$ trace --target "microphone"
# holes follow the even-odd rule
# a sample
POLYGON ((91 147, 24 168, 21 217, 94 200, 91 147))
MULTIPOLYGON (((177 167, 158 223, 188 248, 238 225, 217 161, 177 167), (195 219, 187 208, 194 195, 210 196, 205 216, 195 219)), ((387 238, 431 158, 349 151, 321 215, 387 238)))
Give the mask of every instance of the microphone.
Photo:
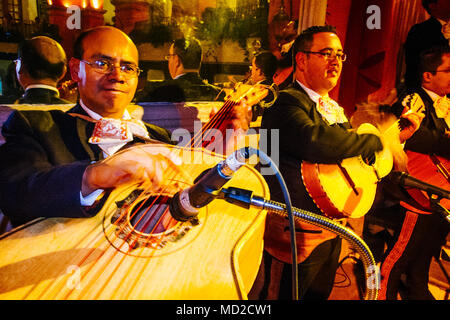
POLYGON ((390 174, 394 182, 398 183, 403 186, 408 187, 416 188, 437 196, 440 198, 445 198, 450 199, 450 191, 440 188, 417 179, 404 172, 394 171, 390 174))
POLYGON ((235 172, 246 163, 246 160, 251 156, 250 152, 250 148, 246 147, 238 150, 234 152, 224 160, 220 162, 214 167, 207 170, 200 174, 194 181, 194 185, 175 194, 171 200, 169 209, 173 218, 179 221, 186 221, 194 217, 198 214, 198 208, 204 207, 217 197, 223 185, 230 180, 235 172))

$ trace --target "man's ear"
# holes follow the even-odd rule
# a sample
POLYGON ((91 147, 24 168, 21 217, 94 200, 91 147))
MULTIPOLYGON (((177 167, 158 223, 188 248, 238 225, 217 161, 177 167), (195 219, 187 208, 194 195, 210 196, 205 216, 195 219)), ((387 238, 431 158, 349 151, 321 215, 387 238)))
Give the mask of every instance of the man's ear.
POLYGON ((173 57, 175 60, 175 64, 177 68, 182 67, 183 65, 181 59, 178 55, 176 55, 173 57))
POLYGON ((433 74, 430 72, 424 72, 422 76, 422 83, 428 83, 432 80, 433 74))
POLYGON ((70 73, 72 80, 76 82, 80 82, 81 80, 79 73, 80 73, 80 60, 77 59, 72 57, 69 62, 70 73))
POLYGON ((305 63, 306 59, 306 54, 302 52, 298 52, 295 57, 296 68, 299 68, 299 70, 303 70, 304 68, 305 63))

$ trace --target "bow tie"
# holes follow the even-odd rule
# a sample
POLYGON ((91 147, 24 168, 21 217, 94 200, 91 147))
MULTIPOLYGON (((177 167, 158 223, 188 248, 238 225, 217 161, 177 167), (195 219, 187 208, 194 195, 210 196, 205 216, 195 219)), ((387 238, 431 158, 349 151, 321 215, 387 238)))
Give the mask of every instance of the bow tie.
POLYGON ((68 114, 74 117, 78 117, 87 121, 96 123, 92 135, 89 139, 88 142, 92 144, 96 144, 103 150, 106 155, 106 157, 112 155, 129 142, 133 140, 133 135, 146 141, 152 140, 151 139, 144 124, 141 120, 133 119, 125 119, 103 118, 96 120, 86 115, 74 113, 70 113, 68 114))
POLYGON ((135 136, 145 140, 149 139, 148 133, 146 128, 142 121, 134 119, 124 119, 102 118, 96 122, 92 136, 89 139, 89 143, 94 144, 104 145, 113 144, 120 144, 129 142, 133 140, 133 136, 135 136))
POLYGON ((344 108, 340 107, 338 103, 330 98, 326 97, 320 97, 316 106, 318 111, 327 122, 331 125, 331 124, 348 122, 344 112, 344 108))
POLYGON ((129 142, 133 140, 133 135, 144 140, 148 140, 149 136, 146 128, 142 121, 134 119, 124 119, 102 118, 96 121, 92 136, 89 138, 88 142, 92 144, 97 144, 104 152, 106 158, 119 150, 129 142))
POLYGON ((439 98, 435 100, 434 105, 435 110, 438 118, 443 118, 445 121, 448 127, 450 128, 450 100, 445 96, 439 98))

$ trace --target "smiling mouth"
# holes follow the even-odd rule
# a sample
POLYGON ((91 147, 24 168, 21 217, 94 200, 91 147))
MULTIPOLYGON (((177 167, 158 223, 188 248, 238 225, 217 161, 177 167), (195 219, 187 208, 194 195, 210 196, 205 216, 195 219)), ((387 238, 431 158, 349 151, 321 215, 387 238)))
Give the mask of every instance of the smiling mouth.
POLYGON ((328 70, 327 73, 332 75, 336 75, 340 72, 339 71, 335 69, 330 69, 332 70, 328 70))
POLYGON ((111 88, 104 88, 103 90, 108 92, 115 93, 126 93, 125 91, 117 89, 111 88))

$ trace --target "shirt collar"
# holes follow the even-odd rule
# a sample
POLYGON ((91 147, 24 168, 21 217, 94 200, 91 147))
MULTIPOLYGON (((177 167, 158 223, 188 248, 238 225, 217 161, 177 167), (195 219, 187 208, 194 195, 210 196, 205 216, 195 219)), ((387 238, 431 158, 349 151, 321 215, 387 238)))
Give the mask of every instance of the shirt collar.
POLYGON ((318 103, 319 99, 323 97, 326 98, 330 97, 327 94, 323 96, 322 96, 313 90, 309 88, 304 85, 298 80, 296 80, 301 87, 303 88, 310 98, 310 99, 316 103, 318 103))
POLYGON ((53 86, 42 84, 31 84, 26 87, 25 91, 31 89, 38 88, 51 90, 56 92, 58 97, 59 97, 59 92, 57 88, 53 86))
MULTIPOLYGON (((86 106, 85 105, 81 99, 79 101, 80 105, 84 110, 91 118, 95 120, 99 120, 103 118, 102 116, 95 112, 90 109, 86 106)), ((125 109, 123 114, 122 119, 127 120, 131 119, 131 117, 127 109, 125 109)))
POLYGON ((180 78, 180 77, 185 75, 187 73, 184 73, 180 74, 173 78, 174 80, 180 78))
POLYGON ((437 100, 439 98, 444 98, 434 92, 427 89, 423 87, 422 88, 430 97, 433 101, 433 102, 437 100))

